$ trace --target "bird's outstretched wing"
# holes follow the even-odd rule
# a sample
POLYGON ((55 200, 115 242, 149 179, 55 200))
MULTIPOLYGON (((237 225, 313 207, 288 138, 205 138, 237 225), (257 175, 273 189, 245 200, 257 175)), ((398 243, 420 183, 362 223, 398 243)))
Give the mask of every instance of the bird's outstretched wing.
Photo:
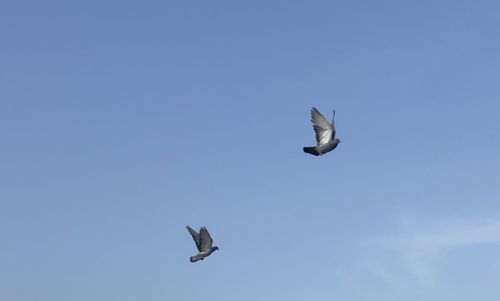
POLYGON ((322 145, 327 143, 333 139, 335 135, 335 131, 334 127, 330 124, 328 122, 322 114, 314 107, 311 110, 311 121, 313 124, 313 128, 316 134, 317 146, 322 145))
POLYGON ((207 252, 211 250, 213 241, 208 231, 205 227, 201 227, 200 230, 199 234, 200 240, 200 246, 199 251, 202 252, 207 252))
POLYGON ((198 251, 202 252, 201 251, 200 236, 195 230, 190 227, 186 225, 187 230, 188 230, 192 237, 197 247, 198 251))

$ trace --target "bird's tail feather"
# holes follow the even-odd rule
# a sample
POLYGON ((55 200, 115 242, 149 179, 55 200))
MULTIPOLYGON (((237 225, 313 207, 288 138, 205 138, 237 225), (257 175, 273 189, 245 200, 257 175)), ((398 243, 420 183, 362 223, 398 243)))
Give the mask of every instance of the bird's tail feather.
POLYGON ((306 154, 307 153, 311 154, 315 156, 319 156, 319 154, 316 149, 315 147, 304 147, 303 150, 306 154))
POLYGON ((190 257, 190 262, 194 262, 204 259, 205 255, 201 253, 199 253, 195 255, 190 257))
POLYGON ((188 259, 190 259, 190 262, 194 263, 195 262, 201 259, 195 256, 192 256, 188 259))

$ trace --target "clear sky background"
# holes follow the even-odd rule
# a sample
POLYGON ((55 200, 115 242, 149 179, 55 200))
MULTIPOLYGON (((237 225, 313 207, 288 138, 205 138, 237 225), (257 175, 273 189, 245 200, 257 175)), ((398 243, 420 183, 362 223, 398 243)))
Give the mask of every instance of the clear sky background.
POLYGON ((5 1, 0 4, 0 295, 1 301, 181 300, 427 300, 431 301, 500 300, 500 21, 497 1, 82 1, 5 1), (315 105, 328 119, 336 109, 337 136, 343 141, 336 150, 320 158, 304 154, 301 147, 315 145, 309 111, 315 105), (202 262, 191 264, 188 258, 197 251, 184 225, 207 226, 220 250, 202 262))

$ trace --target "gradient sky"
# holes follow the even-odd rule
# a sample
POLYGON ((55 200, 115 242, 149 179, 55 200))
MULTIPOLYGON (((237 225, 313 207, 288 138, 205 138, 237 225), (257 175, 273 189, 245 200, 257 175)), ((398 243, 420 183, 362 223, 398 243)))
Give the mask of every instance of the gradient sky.
POLYGON ((500 299, 500 83, 500 4, 496 1, 84 1, 3 1, 0 12, 0 299, 9 301, 166 300, 361 300, 496 301, 500 299), (302 147, 315 144, 309 112, 314 105, 329 118, 336 109, 337 136, 344 142, 327 156, 315 157, 302 153, 302 147), (188 258, 197 251, 184 225, 207 226, 220 250, 204 261, 192 265, 188 258))

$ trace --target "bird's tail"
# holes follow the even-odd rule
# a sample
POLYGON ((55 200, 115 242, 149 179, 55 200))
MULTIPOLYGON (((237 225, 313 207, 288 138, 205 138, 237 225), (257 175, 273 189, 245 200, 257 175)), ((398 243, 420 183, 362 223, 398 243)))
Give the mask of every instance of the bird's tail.
POLYGON ((315 147, 304 147, 303 150, 305 153, 308 153, 315 156, 319 156, 319 154, 316 149, 315 147))
POLYGON ((201 256, 199 255, 201 254, 196 254, 198 255, 192 256, 189 258, 191 260, 189 261, 193 263, 200 260, 204 258, 201 256))

